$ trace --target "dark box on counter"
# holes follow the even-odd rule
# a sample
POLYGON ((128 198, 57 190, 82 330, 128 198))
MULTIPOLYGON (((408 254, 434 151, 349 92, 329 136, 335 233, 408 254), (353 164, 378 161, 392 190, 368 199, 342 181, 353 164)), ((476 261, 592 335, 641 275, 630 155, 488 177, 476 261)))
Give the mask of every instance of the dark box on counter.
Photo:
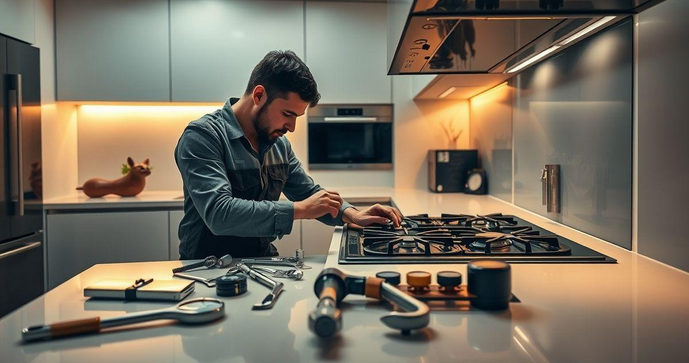
POLYGON ((428 186, 431 191, 440 193, 463 192, 465 187, 467 172, 478 167, 478 154, 477 150, 429 150, 427 155, 428 167, 428 186))

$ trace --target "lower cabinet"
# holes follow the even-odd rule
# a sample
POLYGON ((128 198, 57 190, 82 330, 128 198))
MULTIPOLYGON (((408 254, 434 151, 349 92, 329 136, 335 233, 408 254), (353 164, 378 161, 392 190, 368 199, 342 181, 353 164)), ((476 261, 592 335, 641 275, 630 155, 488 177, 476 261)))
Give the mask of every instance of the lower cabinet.
POLYGON ((169 259, 168 224, 168 211, 144 211, 138 212, 65 213, 61 214, 47 214, 47 233, 46 242, 47 252, 48 284, 49 290, 96 264, 105 263, 151 261, 160 261, 169 259))
POLYGON ((169 260, 177 260, 180 258, 179 247, 180 241, 179 237, 178 232, 179 225, 184 215, 184 210, 177 210, 173 211, 169 211, 169 260))
POLYGON ((328 253, 328 251, 335 227, 324 224, 316 220, 302 220, 302 247, 304 250, 306 255, 323 255, 328 253))
POLYGON ((294 222, 292 231, 289 235, 285 235, 280 239, 276 239, 273 243, 278 250, 280 256, 294 256, 297 248, 301 248, 302 238, 302 225, 303 221, 298 220, 294 222))
MULTIPOLYGON (((184 214, 183 210, 161 210, 157 211, 135 211, 117 212, 111 211, 87 212, 47 213, 46 236, 48 288, 51 289, 96 264, 108 263, 175 260, 180 259, 178 229, 184 214)), ((297 248, 303 248, 307 255, 327 254, 334 228, 315 220, 294 221, 292 232, 273 242, 281 256, 293 256, 297 248)))
MULTIPOLYGON (((281 256, 291 256, 295 254, 296 249, 301 247, 301 225, 300 221, 294 221, 293 228, 291 234, 283 236, 283 238, 273 242, 281 256)), ((169 260, 176 260, 180 258, 179 249, 180 240, 178 234, 179 225, 184 215, 184 211, 181 210, 169 211, 169 260)))

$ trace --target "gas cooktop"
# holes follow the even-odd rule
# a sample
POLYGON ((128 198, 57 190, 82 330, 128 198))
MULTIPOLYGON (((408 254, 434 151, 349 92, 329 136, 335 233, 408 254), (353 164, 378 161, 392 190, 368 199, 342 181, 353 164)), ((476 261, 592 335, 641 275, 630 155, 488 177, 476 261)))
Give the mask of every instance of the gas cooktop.
POLYGON ((425 214, 404 217, 400 228, 395 228, 391 225, 375 226, 359 228, 348 225, 344 228, 339 255, 339 264, 371 264, 458 263, 481 259, 501 260, 518 263, 615 263, 616 260, 513 216, 498 214, 479 215, 443 214, 439 217, 431 217, 425 214))

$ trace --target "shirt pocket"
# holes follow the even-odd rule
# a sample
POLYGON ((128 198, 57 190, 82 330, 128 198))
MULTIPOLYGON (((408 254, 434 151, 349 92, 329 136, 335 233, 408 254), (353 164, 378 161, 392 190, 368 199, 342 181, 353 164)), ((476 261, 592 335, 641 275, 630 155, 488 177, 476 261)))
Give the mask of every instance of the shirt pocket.
POLYGON ((244 199, 257 200, 260 193, 260 177, 257 168, 252 170, 239 170, 231 171, 228 176, 231 184, 233 196, 244 199))
POLYGON ((288 164, 279 164, 277 165, 272 165, 267 167, 268 181, 268 187, 265 198, 268 200, 278 200, 280 196, 288 178, 288 164))

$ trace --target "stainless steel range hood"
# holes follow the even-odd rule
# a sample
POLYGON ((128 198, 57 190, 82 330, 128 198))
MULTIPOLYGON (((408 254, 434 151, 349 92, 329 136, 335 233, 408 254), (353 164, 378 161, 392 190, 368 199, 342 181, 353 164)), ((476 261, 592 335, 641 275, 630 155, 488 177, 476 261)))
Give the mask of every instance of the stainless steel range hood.
POLYGON ((538 61, 546 58, 611 25, 662 1, 655 0, 389 0, 389 22, 400 16, 400 8, 407 8, 405 26, 391 25, 389 34, 392 41, 400 40, 388 47, 389 75, 412 74, 466 74, 515 73, 538 61))

